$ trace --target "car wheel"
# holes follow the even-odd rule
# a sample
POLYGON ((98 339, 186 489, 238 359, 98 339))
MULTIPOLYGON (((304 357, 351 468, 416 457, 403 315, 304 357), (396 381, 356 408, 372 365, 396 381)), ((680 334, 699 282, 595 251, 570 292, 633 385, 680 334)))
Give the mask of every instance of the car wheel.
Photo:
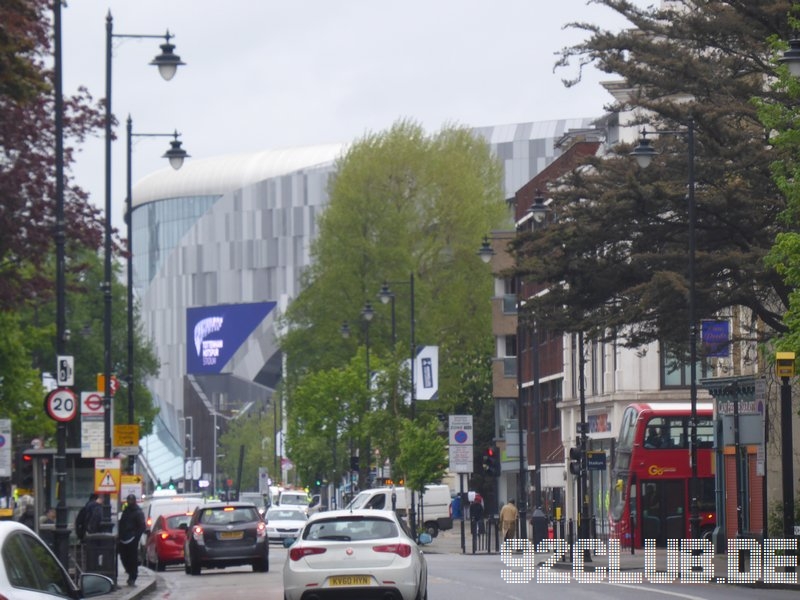
POLYGON ((415 600, 428 600, 428 598, 427 587, 420 587, 419 589, 415 600))

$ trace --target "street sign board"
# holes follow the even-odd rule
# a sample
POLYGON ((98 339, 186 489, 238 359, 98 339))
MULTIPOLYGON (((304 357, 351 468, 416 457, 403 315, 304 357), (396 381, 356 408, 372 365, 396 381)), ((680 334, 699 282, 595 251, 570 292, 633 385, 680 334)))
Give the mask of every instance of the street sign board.
POLYGON ((12 477, 12 424, 10 419, 0 419, 0 477, 12 477))
POLYGON ((100 458, 105 456, 104 398, 98 392, 81 392, 81 458, 100 458))
POLYGON ((471 473, 473 470, 474 459, 473 452, 473 426, 472 415, 449 415, 449 471, 456 473, 471 473))
POLYGON ((595 470, 606 471, 606 453, 603 451, 587 451, 587 469, 591 471, 595 470))
POLYGON ((139 426, 136 424, 114 424, 113 445, 115 451, 127 455, 139 455, 139 426))
POLYGON ((117 493, 121 482, 121 463, 120 459, 99 458, 95 460, 95 484, 94 488, 96 493, 117 493))
POLYGON ((57 358, 57 366, 56 373, 57 385, 60 387, 70 387, 74 386, 74 356, 60 355, 57 358))
POLYGON ((132 494, 139 498, 141 498, 143 494, 143 477, 140 475, 121 475, 120 496, 122 499, 126 499, 128 495, 132 494))
POLYGON ((73 420, 77 413, 77 400, 74 392, 67 388, 57 388, 46 395, 45 400, 45 410, 48 416, 55 421, 66 422, 73 420))

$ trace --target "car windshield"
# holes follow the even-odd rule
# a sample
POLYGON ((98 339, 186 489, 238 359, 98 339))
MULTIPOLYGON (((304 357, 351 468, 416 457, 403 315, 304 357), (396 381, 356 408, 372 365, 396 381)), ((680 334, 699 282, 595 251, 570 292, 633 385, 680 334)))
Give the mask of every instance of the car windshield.
POLYGON ((301 510, 285 509, 270 509, 267 514, 267 518, 270 520, 306 520, 307 518, 306 514, 301 510))
POLYGON ((258 521, 260 517, 257 511, 254 507, 229 507, 210 508, 203 509, 199 517, 198 522, 203 524, 212 525, 230 525, 258 521))
POLYGON ((307 526, 303 533, 303 539, 316 540, 350 541, 371 540, 397 537, 398 529, 392 521, 378 518, 370 518, 348 517, 350 518, 320 519, 307 526))

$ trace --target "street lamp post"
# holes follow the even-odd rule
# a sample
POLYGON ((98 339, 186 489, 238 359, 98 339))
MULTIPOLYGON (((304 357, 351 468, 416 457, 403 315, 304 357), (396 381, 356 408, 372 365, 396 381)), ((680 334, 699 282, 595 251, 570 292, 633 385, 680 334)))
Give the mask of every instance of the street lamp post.
POLYGON ((646 136, 654 133, 686 137, 688 149, 688 185, 689 257, 688 271, 689 285, 688 299, 690 356, 690 394, 691 412, 690 457, 691 476, 690 487, 690 523, 692 539, 700 536, 700 521, 698 497, 699 491, 697 447, 698 447, 697 432, 698 417, 697 412, 697 383, 696 379, 697 357, 697 327, 695 313, 695 260, 696 238, 695 179, 695 127, 694 120, 689 118, 686 130, 652 132, 642 129, 639 144, 631 154, 643 168, 647 167, 657 153, 646 136))
MULTIPOLYGON (((133 250, 132 227, 132 137, 175 137, 169 150, 163 156, 169 159, 170 165, 176 170, 180 169, 185 159, 188 155, 181 147, 181 142, 177 140, 180 134, 176 131, 172 134, 148 133, 132 133, 132 120, 129 114, 127 121, 127 154, 126 169, 127 179, 126 194, 126 209, 125 218, 127 229, 128 250, 127 271, 127 348, 128 358, 127 362, 128 424, 134 424, 134 309, 133 294, 133 250)), ((129 473, 133 472, 135 457, 131 457, 129 463, 129 473)))
MULTIPOLYGON (((64 212, 64 160, 63 137, 63 102, 61 34, 61 0, 53 0, 54 29, 55 145, 56 187, 56 214, 54 232, 54 238, 56 250, 56 349, 59 356, 65 355, 68 332, 66 328, 65 279, 65 235, 64 212)), ((63 564, 69 564, 69 546, 68 509, 66 503, 66 423, 59 421, 57 425, 57 447, 54 459, 54 468, 56 479, 56 522, 54 534, 54 551, 63 564)))
MULTIPOLYGON (((112 225, 111 212, 112 208, 111 185, 112 99, 112 43, 114 38, 165 38, 166 42, 161 45, 162 52, 150 63, 157 66, 162 77, 168 81, 174 76, 178 66, 183 64, 178 56, 173 53, 174 46, 170 42, 171 36, 168 31, 165 35, 133 35, 113 33, 113 19, 109 10, 106 20, 106 48, 105 156, 105 193, 104 280, 102 286, 104 297, 104 447, 104 455, 109 458, 112 453, 111 376, 112 365, 111 354, 112 308, 112 225)), ((111 515, 110 496, 105 494, 103 516, 104 530, 111 531, 111 515)))
MULTIPOLYGON (((541 474, 541 394, 539 346, 540 342, 538 321, 534 320, 532 345, 533 375, 533 417, 534 443, 534 479, 533 484, 535 489, 534 508, 542 507, 541 474)), ((545 199, 541 191, 537 189, 534 198, 534 202, 528 210, 532 216, 534 229, 546 227, 551 209, 545 204, 545 199)), ((525 513, 525 504, 521 504, 520 516, 524 521, 525 513)), ((522 457, 519 464, 522 471, 522 457)), ((517 294, 521 292, 518 285, 517 294)), ((526 496, 521 501, 525 502, 526 496)))
POLYGON ((794 486, 793 463, 794 459, 792 433, 792 392, 790 380, 795 374, 795 352, 776 352, 776 364, 777 374, 781 379, 781 408, 780 412, 781 418, 782 487, 783 511, 783 538, 791 539, 796 537, 794 530, 794 486))
MULTIPOLYGON (((410 418, 413 423, 415 421, 416 405, 416 392, 415 369, 416 348, 415 317, 415 277, 413 272, 410 272, 408 281, 384 281, 381 289, 378 295, 382 303, 392 302, 392 321, 393 343, 395 339, 394 296, 393 292, 389 289, 389 284, 398 285, 408 285, 410 292, 410 350, 409 354, 410 360, 410 418)), ((411 531, 413 536, 416 537, 417 528, 416 526, 415 493, 412 488, 410 498, 410 509, 409 514, 411 531)))

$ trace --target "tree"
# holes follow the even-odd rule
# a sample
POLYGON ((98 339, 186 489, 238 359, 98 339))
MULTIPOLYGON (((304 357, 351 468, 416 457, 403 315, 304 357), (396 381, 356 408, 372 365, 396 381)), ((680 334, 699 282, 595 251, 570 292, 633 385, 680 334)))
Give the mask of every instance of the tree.
MULTIPOLYGON (((224 475, 236 482, 238 471, 239 456, 241 446, 245 447, 242 471, 241 491, 257 491, 259 487, 259 468, 272 465, 275 452, 275 435, 274 418, 265 418, 265 414, 260 413, 229 420, 227 426, 227 430, 218 438, 218 452, 222 455, 218 460, 217 470, 220 476, 224 475)), ((277 480, 278 474, 272 473, 273 480, 277 480)), ((209 470, 211 465, 205 465, 203 470, 209 470)))
MULTIPOLYGON (((507 217, 501 184, 501 168, 485 143, 463 127, 449 126, 428 137, 419 125, 401 120, 385 132, 368 134, 353 143, 339 161, 330 185, 330 202, 319 220, 319 234, 312 246, 312 262, 303 281, 303 289, 287 310, 281 347, 287 356, 288 399, 290 414, 298 381, 311 372, 339 367, 364 346, 367 333, 359 313, 367 300, 377 305, 376 295, 386 281, 395 294, 396 347, 392 345, 391 316, 387 307, 375 306, 376 314, 369 326, 371 364, 381 356, 384 366, 410 356, 411 280, 414 275, 415 343, 440 346, 440 398, 459 395, 462 373, 454 367, 461 353, 479 350, 488 354, 491 348, 490 312, 486 308, 492 295, 492 281, 475 252, 481 238, 493 229, 502 226, 507 217), (348 340, 341 339, 341 322, 347 321, 353 334, 348 340)), ((397 370, 376 402, 390 407, 400 416, 408 414, 408 407, 402 402, 404 379, 397 370)), ((397 430, 387 415, 371 414, 364 422, 376 436, 388 431, 382 442, 389 454, 396 445, 397 430)))
MULTIPOLYGON (((790 2, 686 2, 644 9, 619 0, 598 0, 629 20, 637 28, 613 34, 587 22, 571 24, 590 33, 586 41, 563 51, 559 66, 594 63, 600 70, 623 77, 629 93, 611 109, 617 111, 637 111, 647 129, 684 130, 690 118, 696 129, 696 320, 746 306, 764 326, 746 331, 746 338, 764 340, 787 328, 781 320, 791 288, 763 261, 777 234, 787 226, 775 218, 785 208, 785 199, 771 178, 770 164, 780 157, 768 143, 768 133, 759 121, 753 98, 762 97, 779 103, 786 96, 765 86, 765 80, 777 74, 769 60, 773 52, 766 40, 773 35, 787 40, 791 30, 786 18, 790 2)), ((549 292, 526 303, 522 318, 531 320, 533 313, 552 330, 581 330, 598 339, 621 336, 620 342, 633 346, 659 340, 676 349, 685 348, 687 322, 687 254, 689 246, 686 197, 688 149, 684 135, 663 135, 653 142, 662 155, 646 170, 638 169, 629 155, 631 145, 620 144, 604 157, 592 157, 550 191, 559 219, 550 227, 522 237, 516 247, 520 264, 518 275, 545 284, 549 292)))
MULTIPOLYGON (((29 299, 41 299, 52 293, 55 280, 48 271, 26 267, 43 265, 52 251, 55 213, 55 182, 53 169, 55 146, 53 72, 46 66, 50 59, 50 3, 46 0, 10 0, 0 4, 0 21, 3 25, 0 35, 0 196, 3 200, 3 209, 0 213, 0 310, 13 310, 29 299)), ((89 203, 86 193, 70 183, 68 176, 65 182, 65 227, 69 239, 95 249, 100 247, 103 229, 98 210, 89 203)), ((74 151, 65 140, 80 142, 90 133, 103 127, 102 111, 90 105, 91 96, 82 88, 75 97, 64 99, 65 170, 70 166, 74 151)))
MULTIPOLYGON (((800 137, 795 126, 798 115, 797 100, 800 96, 800 82, 783 67, 778 67, 780 76, 772 81, 772 89, 782 93, 777 101, 763 98, 758 101, 759 116, 767 129, 771 132, 770 142, 781 158, 772 162, 772 173, 776 184, 786 199, 786 207, 778 217, 785 229, 776 235, 775 241, 766 258, 766 264, 777 272, 789 290, 786 311, 783 318, 786 329, 775 344, 779 349, 800 352, 800 233, 797 226, 800 221, 800 186, 797 181, 800 176, 800 162, 797 157, 800 150, 800 137), (787 103, 781 102, 784 93, 794 101, 787 103)), ((791 19, 795 31, 800 24, 797 19, 791 19)), ((774 40, 776 52, 780 51, 780 40, 774 40)))
POLYGON ((291 391, 292 402, 287 406, 287 449, 294 462, 298 466, 300 479, 306 482, 311 481, 318 472, 335 481, 349 470, 349 462, 352 451, 363 437, 359 426, 365 413, 366 393, 364 382, 364 362, 355 357, 348 366, 337 369, 320 370, 309 374, 291 391))
MULTIPOLYGON (((66 285, 69 302, 66 324, 71 336, 66 346, 68 353, 75 357, 75 391, 79 396, 81 391, 97 391, 97 374, 103 371, 104 358, 103 329, 103 300, 101 283, 104 279, 103 261, 94 251, 71 245, 69 255, 75 267, 68 275, 66 285)), ((55 300, 51 297, 46 297, 23 304, 14 314, 21 330, 25 332, 24 341, 18 348, 23 361, 36 373, 53 372, 56 366, 55 333, 55 300)), ((115 274, 112 278, 112 347, 113 373, 122 381, 114 405, 114 423, 128 423, 127 396, 127 304, 126 291, 119 278, 119 265, 115 265, 115 274)), ((139 311, 134 312, 134 415, 136 424, 143 424, 140 431, 143 436, 151 432, 153 421, 157 413, 150 391, 146 387, 146 381, 157 373, 159 365, 152 345, 141 330, 139 311)), ((67 425, 67 442, 72 447, 80 447, 80 421, 76 419, 67 425)), ((39 267, 42 272, 53 273, 53 260, 52 256, 39 267)), ((50 429, 44 429, 36 434, 47 442, 50 429)), ((43 412, 41 401, 37 401, 38 407, 43 412)))
POLYGON ((433 420, 421 421, 413 421, 405 420, 402 424, 400 440, 400 454, 397 460, 396 468, 398 472, 402 473, 406 487, 422 493, 426 484, 439 483, 446 473, 448 465, 448 457, 447 440, 438 433, 437 423, 433 420))

